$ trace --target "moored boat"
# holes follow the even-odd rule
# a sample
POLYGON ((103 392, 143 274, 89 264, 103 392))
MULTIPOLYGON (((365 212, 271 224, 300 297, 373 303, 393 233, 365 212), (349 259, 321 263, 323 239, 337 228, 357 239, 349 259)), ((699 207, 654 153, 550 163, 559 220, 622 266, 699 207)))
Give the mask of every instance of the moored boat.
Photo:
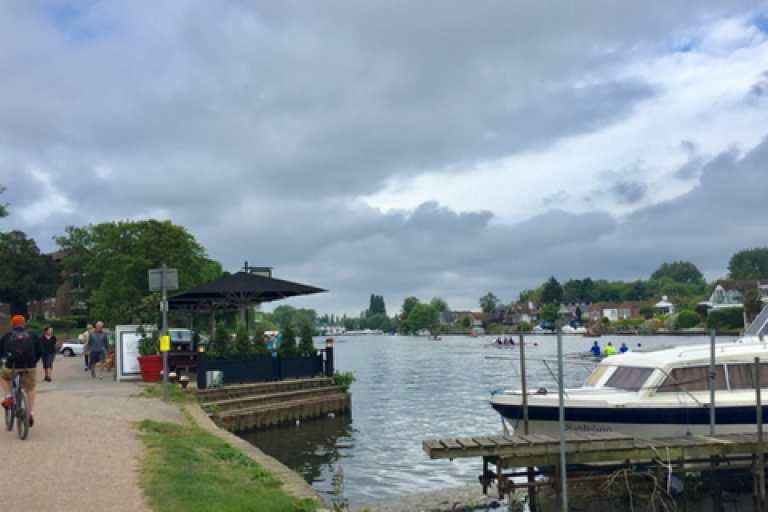
MULTIPOLYGON (((711 347, 706 344, 666 348, 657 351, 631 352, 604 358, 581 387, 564 390, 565 431, 585 432, 616 432, 639 437, 656 437, 710 434, 710 373, 711 347)), ((715 344, 715 421, 717 434, 756 432, 757 411, 754 373, 756 357, 760 358, 761 384, 762 392, 768 391, 768 344, 756 336, 768 330, 768 314, 755 334, 734 342, 715 344)), ((558 435, 559 431, 559 393, 556 389, 541 389, 527 395, 529 426, 530 433, 558 435)), ((523 396, 519 390, 497 390, 492 393, 490 404, 514 428, 521 424, 523 416, 523 396)), ((768 407, 764 407, 761 413, 763 424, 768 426, 768 407)))

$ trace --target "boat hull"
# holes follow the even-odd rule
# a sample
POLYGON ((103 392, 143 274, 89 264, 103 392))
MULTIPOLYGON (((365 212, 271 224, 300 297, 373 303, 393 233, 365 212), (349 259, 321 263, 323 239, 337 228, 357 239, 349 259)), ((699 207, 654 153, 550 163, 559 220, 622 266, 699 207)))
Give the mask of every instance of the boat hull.
MULTIPOLYGON (((668 437, 691 435, 710 435, 710 409, 705 407, 682 408, 678 407, 627 407, 610 409, 582 407, 576 408, 566 406, 564 426, 566 432, 614 432, 641 438, 668 437)), ((722 406, 717 408, 715 416, 716 420, 715 432, 719 434, 736 433, 753 433, 757 431, 755 406, 722 406)), ((559 409, 555 407, 532 406, 528 408, 529 426, 529 433, 559 435, 559 409)), ((492 407, 504 418, 512 429, 517 430, 523 427, 521 406, 491 403, 492 407)), ((768 431, 768 407, 762 410, 764 431, 768 431)))

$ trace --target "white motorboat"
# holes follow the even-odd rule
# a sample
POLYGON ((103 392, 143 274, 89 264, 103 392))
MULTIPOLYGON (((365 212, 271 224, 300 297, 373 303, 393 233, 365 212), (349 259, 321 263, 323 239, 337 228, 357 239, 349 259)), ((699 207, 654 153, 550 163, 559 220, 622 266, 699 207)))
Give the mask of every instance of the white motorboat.
MULTIPOLYGON (((706 435, 710 433, 710 373, 711 347, 707 343, 643 352, 629 352, 604 358, 596 367, 582 387, 564 390, 565 430, 585 432, 617 432, 638 437, 657 437, 691 435, 706 435)), ((737 342, 715 344, 715 421, 717 434, 756 432, 755 358, 760 357, 761 389, 768 402, 768 341, 763 341, 763 335, 768 334, 768 307, 737 342)), ((559 395, 556 387, 549 390, 542 389, 527 393, 529 432, 535 434, 559 434, 559 395)), ((519 390, 497 390, 492 393, 490 404, 514 428, 523 427, 523 396, 519 390)), ((763 424, 768 426, 768 407, 762 407, 763 424)))

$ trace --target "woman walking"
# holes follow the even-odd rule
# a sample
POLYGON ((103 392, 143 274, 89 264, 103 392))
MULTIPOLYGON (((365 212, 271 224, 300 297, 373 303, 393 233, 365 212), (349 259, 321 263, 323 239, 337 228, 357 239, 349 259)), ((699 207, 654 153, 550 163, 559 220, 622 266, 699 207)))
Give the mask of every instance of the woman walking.
POLYGON ((56 355, 57 343, 57 339, 55 335, 53 335, 53 328, 49 325, 45 327, 43 336, 40 338, 42 349, 42 357, 45 374, 44 381, 51 382, 52 380, 51 376, 53 363, 56 355))

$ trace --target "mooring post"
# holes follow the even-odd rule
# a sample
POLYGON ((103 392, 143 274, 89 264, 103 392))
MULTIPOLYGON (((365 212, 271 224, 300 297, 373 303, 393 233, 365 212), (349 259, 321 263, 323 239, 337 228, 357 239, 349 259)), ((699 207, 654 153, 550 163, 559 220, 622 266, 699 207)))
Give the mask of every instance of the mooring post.
POLYGON ((332 377, 334 373, 333 338, 329 338, 326 340, 325 359, 325 373, 326 377, 332 377))
POLYGON ((198 390, 203 390, 207 389, 207 354, 205 345, 199 345, 197 349, 196 360, 196 366, 197 386, 198 390))

